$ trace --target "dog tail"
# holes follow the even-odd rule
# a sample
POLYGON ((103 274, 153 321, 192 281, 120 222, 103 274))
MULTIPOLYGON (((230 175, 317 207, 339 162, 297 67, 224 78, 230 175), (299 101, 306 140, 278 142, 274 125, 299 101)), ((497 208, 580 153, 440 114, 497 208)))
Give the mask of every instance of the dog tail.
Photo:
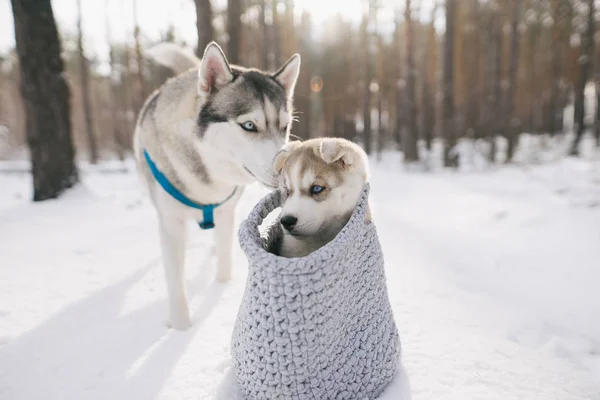
POLYGON ((192 68, 199 67, 201 60, 194 55, 191 51, 187 49, 172 43, 160 43, 146 50, 145 53, 149 58, 160 64, 173 70, 177 74, 184 72, 192 68))

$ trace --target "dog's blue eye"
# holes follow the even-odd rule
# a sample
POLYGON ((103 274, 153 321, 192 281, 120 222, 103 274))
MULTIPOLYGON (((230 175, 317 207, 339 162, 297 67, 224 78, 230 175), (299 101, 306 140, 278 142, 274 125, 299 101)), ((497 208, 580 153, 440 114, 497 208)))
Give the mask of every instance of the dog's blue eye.
POLYGON ((245 130, 251 132, 257 132, 257 130, 256 126, 253 122, 249 121, 247 121, 239 125, 245 130))
POLYGON ((322 186, 316 185, 312 185, 310 189, 311 194, 318 194, 322 192, 325 188, 322 186))

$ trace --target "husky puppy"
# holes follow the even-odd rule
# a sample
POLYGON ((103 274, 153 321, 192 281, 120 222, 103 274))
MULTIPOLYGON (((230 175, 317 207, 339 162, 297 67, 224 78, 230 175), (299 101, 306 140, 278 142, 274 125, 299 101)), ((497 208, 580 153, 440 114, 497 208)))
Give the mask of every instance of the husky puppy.
POLYGON ((157 61, 181 73, 168 81, 148 98, 140 112, 135 130, 134 145, 138 169, 158 214, 161 247, 167 287, 169 308, 168 326, 183 331, 191 326, 184 276, 184 262, 186 235, 186 223, 191 220, 201 223, 203 228, 213 228, 217 260, 217 281, 224 282, 231 278, 235 208, 245 185, 258 181, 269 187, 276 187, 276 179, 272 166, 275 156, 288 139, 292 118, 292 98, 300 66, 300 55, 294 55, 274 74, 230 65, 219 46, 212 42, 206 47, 202 61, 177 46, 164 44, 152 49, 148 54, 157 61), (186 200, 204 208, 198 209, 186 204, 186 200), (217 205, 208 211, 207 205, 217 205))
MULTIPOLYGON (((360 197, 368 178, 368 161, 365 152, 357 145, 344 139, 336 138, 320 138, 303 142, 295 141, 285 145, 274 160, 273 168, 279 177, 279 187, 284 197, 280 221, 284 234, 278 250, 279 255, 290 258, 306 256, 334 239, 348 221, 360 197)), ((366 219, 371 219, 369 210, 366 219)))

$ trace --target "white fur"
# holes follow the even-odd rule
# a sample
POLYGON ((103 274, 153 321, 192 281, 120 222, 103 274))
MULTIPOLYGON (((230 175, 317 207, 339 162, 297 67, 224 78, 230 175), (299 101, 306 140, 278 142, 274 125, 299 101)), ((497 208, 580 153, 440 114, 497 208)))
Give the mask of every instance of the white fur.
POLYGON ((191 51, 180 47, 172 43, 164 42, 166 43, 160 43, 150 48, 143 53, 151 59, 173 70, 177 75, 189 69, 194 68, 199 66, 199 61, 191 51))

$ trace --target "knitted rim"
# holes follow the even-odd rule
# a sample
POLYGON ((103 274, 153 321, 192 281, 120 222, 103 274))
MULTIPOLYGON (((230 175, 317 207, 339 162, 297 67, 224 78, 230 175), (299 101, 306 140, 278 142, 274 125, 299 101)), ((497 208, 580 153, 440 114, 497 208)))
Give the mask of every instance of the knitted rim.
MULTIPOLYGON (((368 209, 368 201, 370 189, 370 183, 364 185, 362 194, 348 222, 332 241, 305 257, 291 258, 282 257, 265 250, 264 241, 258 228, 267 216, 282 204, 280 191, 274 191, 259 201, 246 220, 242 222, 239 231, 240 246, 250 260, 260 260, 261 268, 275 269, 278 274, 304 274, 311 273, 323 263, 336 257, 347 248, 353 245, 361 234, 362 229, 356 229, 356 224, 372 224, 364 220, 368 209)), ((250 261, 250 265, 255 264, 250 261)))

